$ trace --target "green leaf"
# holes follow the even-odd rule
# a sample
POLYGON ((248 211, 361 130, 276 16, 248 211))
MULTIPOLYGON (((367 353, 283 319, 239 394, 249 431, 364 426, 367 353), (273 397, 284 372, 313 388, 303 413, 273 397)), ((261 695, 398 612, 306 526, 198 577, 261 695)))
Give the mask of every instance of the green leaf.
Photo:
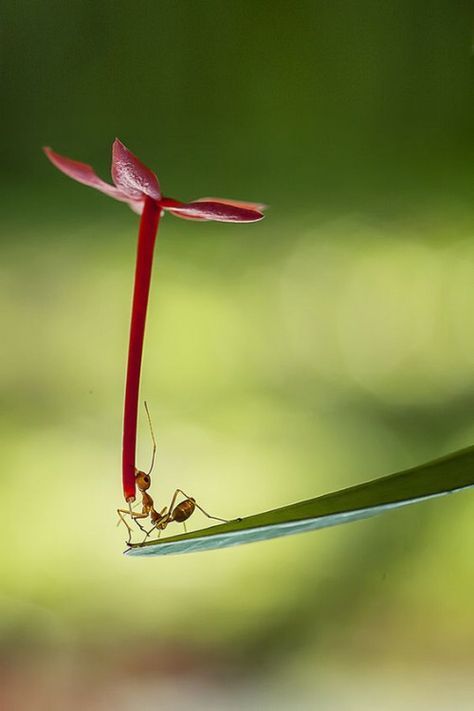
POLYGON ((147 555, 151 556, 209 550, 269 539, 332 526, 373 516, 399 507, 462 490, 474 486, 474 446, 404 471, 309 500, 189 533, 152 541, 142 544, 134 544, 126 551, 126 555, 139 556, 147 555))

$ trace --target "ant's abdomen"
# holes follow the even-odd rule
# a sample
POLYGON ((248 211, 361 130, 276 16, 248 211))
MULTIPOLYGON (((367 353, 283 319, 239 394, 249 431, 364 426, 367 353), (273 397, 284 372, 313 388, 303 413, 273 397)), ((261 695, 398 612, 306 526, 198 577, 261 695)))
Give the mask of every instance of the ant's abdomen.
POLYGON ((174 521, 179 522, 183 522, 187 520, 191 516, 195 509, 195 503, 189 499, 187 499, 176 506, 173 511, 172 517, 174 521))

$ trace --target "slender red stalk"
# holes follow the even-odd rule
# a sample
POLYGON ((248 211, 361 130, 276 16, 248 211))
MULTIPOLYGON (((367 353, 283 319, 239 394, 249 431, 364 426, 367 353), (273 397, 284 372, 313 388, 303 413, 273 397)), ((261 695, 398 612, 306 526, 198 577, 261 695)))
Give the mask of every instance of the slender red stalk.
POLYGON ((44 151, 51 162, 62 172, 78 182, 93 188, 121 202, 127 203, 141 218, 138 243, 130 333, 124 409, 122 466, 123 472, 123 490, 126 501, 133 501, 135 497, 135 460, 140 376, 145 326, 155 241, 162 209, 183 219, 225 222, 254 222, 263 219, 264 204, 214 198, 202 198, 186 203, 162 196, 159 182, 156 175, 125 147, 117 138, 112 146, 112 175, 113 185, 102 180, 90 165, 62 156, 46 146, 44 151))
POLYGON ((155 200, 146 196, 140 224, 138 241, 133 300, 132 307, 124 408, 122 465, 123 487, 124 496, 126 501, 133 501, 135 497, 135 467, 139 390, 144 334, 152 268, 154 247, 160 218, 161 209, 155 200))

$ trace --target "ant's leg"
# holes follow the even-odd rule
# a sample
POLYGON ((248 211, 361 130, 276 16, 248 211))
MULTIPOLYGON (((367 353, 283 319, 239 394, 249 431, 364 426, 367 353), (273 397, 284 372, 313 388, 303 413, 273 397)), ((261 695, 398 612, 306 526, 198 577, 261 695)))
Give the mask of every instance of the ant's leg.
POLYGON ((183 520, 183 525, 185 533, 186 535, 187 533, 187 529, 186 524, 183 520))
POLYGON ((132 504, 133 503, 129 502, 129 508, 127 509, 117 509, 117 512, 119 516, 119 520, 117 522, 117 526, 119 526, 121 522, 122 522, 129 528, 127 523, 122 514, 132 515, 132 504))
MULTIPOLYGON (((139 527, 141 527, 135 519, 141 519, 146 518, 150 515, 147 513, 142 513, 134 512, 131 510, 121 509, 117 509, 117 513, 119 514, 119 517, 125 524, 126 522, 122 514, 126 514, 130 516, 132 520, 136 522, 139 527)), ((120 523, 120 519, 117 524, 118 526, 120 523)))
POLYGON ((117 522, 117 526, 121 525, 120 524, 120 523, 124 523, 128 530, 131 531, 131 529, 127 521, 124 517, 123 514, 129 514, 128 510, 121 509, 117 509, 117 513, 119 517, 119 519, 117 522))
POLYGON ((141 525, 137 519, 145 519, 149 517, 149 513, 142 513, 140 514, 136 513, 132 513, 132 519, 140 529, 142 532, 146 532, 146 531, 142 525, 141 525))
POLYGON ((144 529, 143 529, 146 535, 141 544, 142 545, 146 542, 151 533, 156 529, 153 528, 148 531, 147 531, 144 529))
POLYGON ((196 506, 207 518, 223 522, 230 522, 230 520, 217 517, 211 515, 203 509, 200 505, 196 503, 196 506))
POLYGON ((118 517, 119 515, 119 520, 117 525, 119 525, 122 521, 125 525, 128 530, 129 535, 128 538, 128 544, 129 542, 130 544, 133 531, 132 530, 128 523, 123 514, 129 514, 129 510, 117 509, 118 517))
MULTIPOLYGON (((161 525, 166 527, 169 522, 169 515, 167 507, 165 507, 160 511, 159 515, 162 519, 158 519, 161 525)), ((154 526, 148 531, 142 528, 142 529, 146 534, 145 538, 142 542, 143 545, 153 531, 158 530, 157 538, 160 538, 163 529, 162 527, 158 528, 154 526)))
POLYGON ((129 508, 127 509, 117 509, 117 512, 119 517, 119 521, 117 522, 117 526, 120 525, 120 522, 123 522, 129 530, 131 530, 124 516, 124 514, 132 517, 133 516, 132 505, 130 501, 129 503, 129 508))
POLYGON ((169 508, 168 506, 168 510, 171 514, 173 510, 179 493, 183 494, 187 498, 183 491, 179 489, 176 489, 173 496, 169 508))
MULTIPOLYGON (((145 531, 145 529, 143 529, 146 534, 145 538, 143 540, 140 545, 142 545, 146 542, 148 538, 148 537, 157 529, 153 528, 148 531, 145 531)), ((157 538, 159 539, 161 535, 162 529, 158 529, 158 531, 157 538)))
MULTIPOLYGON (((196 506, 204 515, 210 519, 217 520, 223 522, 229 522, 229 520, 213 516, 209 514, 195 501, 196 506)), ((178 488, 177 493, 179 492, 189 499, 190 497, 183 491, 179 489, 178 488)))
POLYGON ((125 524, 129 532, 129 542, 131 539, 132 533, 132 529, 125 518, 125 515, 129 515, 131 518, 144 533, 146 531, 136 519, 140 519, 147 518, 149 514, 139 513, 133 511, 131 503, 129 505, 129 509, 116 509, 119 516, 119 520, 117 524, 118 526, 122 522, 125 524))

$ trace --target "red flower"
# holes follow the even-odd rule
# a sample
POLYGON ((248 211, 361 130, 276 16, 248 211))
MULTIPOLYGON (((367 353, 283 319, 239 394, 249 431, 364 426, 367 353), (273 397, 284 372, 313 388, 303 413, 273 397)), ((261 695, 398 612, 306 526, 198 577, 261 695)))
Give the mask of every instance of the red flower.
POLYGON ((263 216, 262 211, 265 206, 261 204, 235 201, 216 198, 203 198, 187 203, 162 196, 157 176, 125 147, 117 138, 112 147, 112 177, 114 185, 105 182, 96 174, 91 166, 60 155, 48 147, 44 148, 47 157, 58 169, 76 181, 94 188, 119 201, 126 202, 137 214, 142 214, 146 197, 151 198, 162 210, 166 210, 179 217, 198 221, 209 220, 227 222, 251 222, 261 220, 263 216))
POLYGON ((184 203, 162 196, 159 183, 155 174, 138 160, 117 138, 112 149, 112 178, 115 185, 110 185, 97 176, 92 167, 57 154, 50 148, 43 149, 50 161, 61 171, 75 180, 96 189, 117 200, 128 203, 131 208, 141 216, 137 253, 130 333, 124 409, 122 467, 124 496, 129 503, 135 499, 135 478, 137 470, 135 465, 139 388, 144 335, 155 240, 161 214, 166 210, 181 218, 195 220, 211 220, 223 222, 254 222, 262 219, 265 205, 214 198, 204 198, 188 203, 184 203))

